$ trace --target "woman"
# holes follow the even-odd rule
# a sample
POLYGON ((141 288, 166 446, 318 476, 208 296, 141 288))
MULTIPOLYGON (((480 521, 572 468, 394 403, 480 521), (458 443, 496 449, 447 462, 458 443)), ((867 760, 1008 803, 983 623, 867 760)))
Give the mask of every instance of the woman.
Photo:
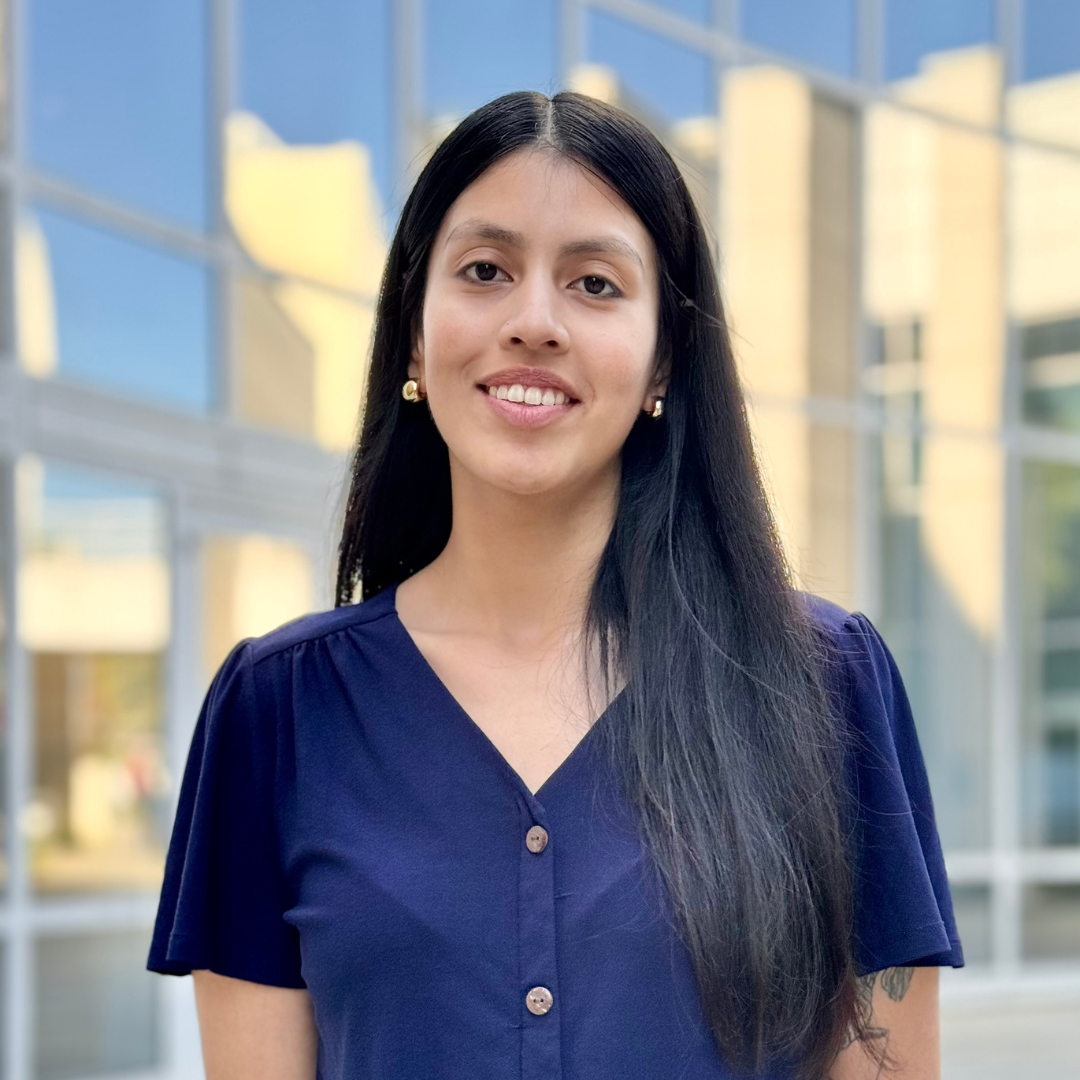
POLYGON ((338 607, 237 646, 216 677, 197 727, 183 784, 149 968, 194 976, 209 1078, 220 1078, 536 1078, 872 1077, 883 1065, 908 1080, 937 1077, 937 966, 963 964, 916 734, 896 666, 868 620, 793 589, 759 482, 707 240, 679 172, 656 139, 626 114, 579 95, 516 93, 467 117, 434 153, 404 207, 381 288, 365 411, 340 549, 338 607))

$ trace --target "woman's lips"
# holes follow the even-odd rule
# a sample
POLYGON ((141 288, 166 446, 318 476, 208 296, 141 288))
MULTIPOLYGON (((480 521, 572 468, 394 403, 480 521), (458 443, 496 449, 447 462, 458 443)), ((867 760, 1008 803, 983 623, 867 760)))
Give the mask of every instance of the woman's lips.
POLYGON ((559 405, 544 406, 513 402, 490 395, 485 387, 477 387, 477 392, 482 395, 494 412, 513 426, 525 429, 535 429, 553 422, 575 407, 575 403, 569 402, 559 405))

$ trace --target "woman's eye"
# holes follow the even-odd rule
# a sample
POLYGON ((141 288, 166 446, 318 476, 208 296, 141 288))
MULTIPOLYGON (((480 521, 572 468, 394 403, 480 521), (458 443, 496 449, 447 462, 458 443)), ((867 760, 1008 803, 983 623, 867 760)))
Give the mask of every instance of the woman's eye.
POLYGON ((488 262, 477 262, 469 265, 465 269, 465 275, 475 280, 486 282, 494 281, 500 272, 499 268, 495 264, 488 262))
POLYGON ((587 275, 579 279, 583 289, 586 293, 592 296, 607 297, 619 295, 618 290, 606 279, 596 275, 587 275), (605 289, 611 290, 605 294, 605 289))

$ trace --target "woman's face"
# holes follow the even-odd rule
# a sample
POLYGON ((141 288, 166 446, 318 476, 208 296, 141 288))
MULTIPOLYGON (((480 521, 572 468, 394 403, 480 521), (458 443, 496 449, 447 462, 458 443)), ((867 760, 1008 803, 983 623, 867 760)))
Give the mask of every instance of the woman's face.
POLYGON ((458 197, 444 218, 430 254, 421 329, 408 370, 419 381, 454 464, 481 481, 510 492, 532 494, 580 488, 617 469, 620 450, 640 411, 650 411, 665 386, 655 371, 659 301, 656 258, 651 238, 638 218, 610 187, 572 162, 547 150, 528 149, 511 154, 487 170, 458 197))

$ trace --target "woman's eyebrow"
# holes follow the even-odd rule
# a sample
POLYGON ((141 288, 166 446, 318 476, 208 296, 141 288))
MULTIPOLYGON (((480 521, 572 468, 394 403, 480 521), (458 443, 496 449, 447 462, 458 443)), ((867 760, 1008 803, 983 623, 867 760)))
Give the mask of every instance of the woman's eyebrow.
MULTIPOLYGON (((615 235, 604 235, 569 242, 560 248, 560 256, 576 256, 594 254, 617 254, 632 259, 644 270, 643 260, 635 247, 615 235)), ((527 245, 523 233, 480 219, 470 219, 458 225, 446 236, 446 246, 456 237, 466 235, 520 249, 527 245)))
POLYGON ((616 254, 625 256, 636 262, 644 270, 644 265, 641 256, 633 246, 618 237, 609 235, 575 241, 563 245, 559 253, 564 256, 571 256, 595 254, 616 254))

